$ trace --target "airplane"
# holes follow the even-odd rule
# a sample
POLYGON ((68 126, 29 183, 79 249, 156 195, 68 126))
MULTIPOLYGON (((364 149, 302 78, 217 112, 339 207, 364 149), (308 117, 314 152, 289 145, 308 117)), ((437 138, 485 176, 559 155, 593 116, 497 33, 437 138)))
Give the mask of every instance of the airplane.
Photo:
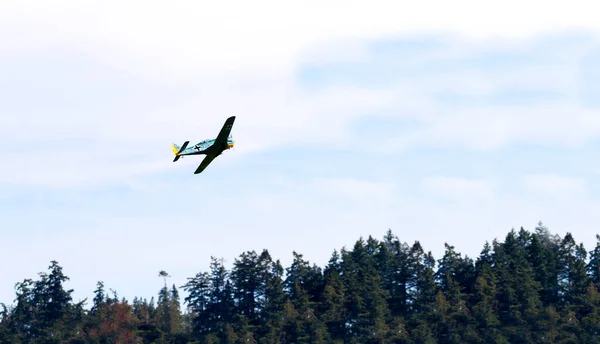
POLYGON ((175 162, 180 158, 190 155, 199 155, 204 154, 206 156, 194 172, 194 174, 199 174, 217 157, 224 151, 234 147, 235 141, 233 141, 230 133, 236 117, 231 115, 225 122, 217 137, 214 139, 206 139, 188 148, 189 141, 185 141, 181 147, 173 143, 172 146, 172 150, 175 155, 173 162, 175 162))

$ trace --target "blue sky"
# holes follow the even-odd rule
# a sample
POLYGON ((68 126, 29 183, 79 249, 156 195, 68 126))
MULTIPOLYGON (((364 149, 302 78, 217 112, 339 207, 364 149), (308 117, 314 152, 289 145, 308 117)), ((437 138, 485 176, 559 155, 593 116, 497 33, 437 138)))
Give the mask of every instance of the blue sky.
MULTIPOLYGON (((52 27, 41 10, 1 24, 22 36, 9 38, 0 52, 0 155, 4 163, 0 175, 0 244, 5 258, 1 266, 0 302, 12 302, 14 283, 46 270, 51 259, 60 262, 78 299, 90 296, 98 279, 127 298, 155 296, 162 283, 157 272, 166 270, 178 286, 208 266, 211 256, 224 257, 228 266, 242 251, 268 249, 274 257, 289 265, 294 249, 319 266, 325 264, 334 249, 353 244, 360 236, 381 238, 388 228, 409 244, 418 239, 440 259, 446 241, 465 254, 476 257, 485 241, 503 237, 512 227, 532 229, 540 220, 561 236, 568 231, 592 250, 600 216, 598 147, 600 135, 600 39, 593 29, 555 29, 502 35, 502 22, 488 36, 472 38, 469 27, 431 27, 436 33, 414 33, 411 27, 355 26, 349 16, 340 19, 340 30, 317 39, 318 28, 330 28, 318 19, 309 34, 301 30, 302 21, 278 36, 266 27, 251 27, 251 34, 225 31, 218 37, 187 30, 198 19, 174 10, 165 12, 166 34, 150 25, 155 6, 133 24, 107 10, 85 20, 75 16, 86 9, 64 4, 48 11, 70 10, 52 27), (223 122, 230 115, 238 116, 232 133, 237 142, 235 150, 224 153, 201 176, 191 174, 201 158, 186 158, 173 165, 170 144, 215 137, 223 122), (108 17, 115 22, 109 29, 100 24, 108 17), (80 25, 81 30, 68 30, 71 25, 80 25)), ((136 13, 132 6, 123 13, 136 13)))

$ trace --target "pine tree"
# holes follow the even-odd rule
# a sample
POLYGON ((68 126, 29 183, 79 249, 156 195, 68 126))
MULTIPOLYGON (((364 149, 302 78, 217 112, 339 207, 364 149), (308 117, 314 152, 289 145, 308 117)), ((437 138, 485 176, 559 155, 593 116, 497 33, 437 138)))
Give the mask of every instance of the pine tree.
POLYGON ((562 301, 560 312, 561 316, 561 335, 558 339, 565 340, 577 340, 580 333, 579 319, 581 319, 585 308, 584 301, 587 295, 590 280, 586 274, 586 263, 587 253, 582 245, 577 246, 571 234, 567 233, 561 243, 559 250, 559 260, 560 264, 559 279, 560 294, 562 301))
POLYGON ((468 336, 472 339, 476 337, 473 325, 473 320, 467 305, 469 294, 472 288, 471 285, 474 274, 474 267, 470 259, 461 257, 461 255, 455 251, 454 247, 445 243, 446 250, 443 258, 439 260, 438 265, 439 267, 435 275, 441 289, 436 297, 436 306, 445 309, 444 320, 443 339, 438 333, 438 339, 442 342, 461 342, 467 340, 462 336, 468 336))
POLYGON ((249 326, 253 326, 258 318, 259 306, 259 294, 262 283, 260 269, 260 264, 258 255, 255 251, 243 252, 239 257, 235 259, 233 268, 231 272, 231 278, 236 306, 240 315, 249 320, 249 326))
MULTIPOLYGON (((346 334, 345 325, 347 317, 345 305, 345 297, 344 285, 341 278, 342 268, 341 266, 340 255, 335 249, 324 271, 324 275, 325 285, 323 293, 323 300, 320 309, 321 318, 327 327, 329 333, 334 343, 343 343, 346 334)), ((345 254, 344 249, 341 254, 345 254)))
POLYGON ((540 298, 541 285, 535 280, 533 270, 525 254, 524 243, 519 241, 514 229, 507 235, 504 244, 496 244, 495 249, 496 271, 498 275, 500 303, 499 311, 500 319, 503 323, 505 331, 510 341, 520 340, 529 343, 535 343, 541 335, 540 330, 543 310, 540 298))
POLYGON ((179 292, 175 284, 173 284, 170 291, 170 296, 169 315, 170 323, 169 325, 171 334, 180 334, 182 330, 182 321, 180 299, 179 292))
POLYGON ((474 290, 470 303, 473 319, 476 325, 479 339, 473 341, 480 343, 508 343, 501 331, 500 326, 501 324, 498 318, 499 297, 497 289, 497 281, 493 269, 494 261, 491 246, 486 242, 482 251, 476 262, 476 278, 474 290))
POLYGON ((352 251, 346 252, 342 257, 342 279, 344 286, 348 315, 346 322, 350 323, 350 328, 347 334, 346 340, 364 343, 379 342, 385 339, 388 335, 389 327, 387 322, 391 315, 387 303, 387 293, 382 287, 382 280, 374 265, 377 243, 370 236, 366 243, 361 239, 356 242, 352 251))
POLYGON ((261 270, 263 283, 260 288, 260 294, 261 296, 259 329, 255 333, 257 338, 265 338, 265 343, 279 343, 281 338, 281 330, 283 326, 283 319, 284 305, 287 298, 284 292, 284 286, 283 277, 284 269, 279 260, 274 262, 267 251, 263 251, 260 258, 262 268, 261 270))
POLYGON ((534 234, 526 247, 526 256, 532 267, 534 272, 534 278, 541 286, 540 294, 543 306, 550 306, 548 305, 558 306, 559 302, 559 292, 557 274, 557 262, 556 251, 555 251, 544 245, 542 240, 538 234, 534 234))
POLYGON ((418 240, 411 248, 409 254, 410 277, 407 283, 408 297, 410 308, 409 314, 413 317, 417 317, 421 314, 426 314, 431 311, 437 294, 438 288, 435 282, 435 260, 430 252, 426 254, 418 240))
POLYGON ((203 273, 198 273, 192 278, 188 278, 188 282, 182 287, 184 291, 188 292, 188 296, 184 300, 192 314, 192 330, 194 338, 199 339, 211 332, 210 321, 210 313, 208 310, 208 306, 210 301, 211 289, 211 281, 208 273, 202 272, 203 273))
POLYGON ((388 230, 381 245, 381 247, 376 259, 376 265, 381 276, 383 285, 388 292, 389 297, 387 301, 392 316, 403 318, 408 315, 408 295, 407 286, 410 276, 410 247, 405 243, 401 243, 397 237, 392 234, 391 230, 388 230))
POLYGON ((600 294, 595 284, 594 283, 590 283, 587 289, 585 300, 583 300, 584 309, 585 308, 581 323, 581 332, 580 337, 581 343, 591 343, 600 341, 600 294))
POLYGON ((595 284, 597 289, 600 289, 600 235, 596 234, 596 244, 594 250, 589 252, 590 258, 588 263, 586 267, 586 271, 591 280, 595 284))

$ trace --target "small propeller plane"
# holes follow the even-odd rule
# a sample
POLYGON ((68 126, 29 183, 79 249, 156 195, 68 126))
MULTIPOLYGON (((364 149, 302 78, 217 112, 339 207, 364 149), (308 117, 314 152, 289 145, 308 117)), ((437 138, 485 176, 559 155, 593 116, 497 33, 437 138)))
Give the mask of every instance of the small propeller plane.
POLYGON ((206 156, 194 172, 194 174, 199 174, 217 157, 224 151, 233 147, 235 143, 232 139, 230 133, 235 120, 235 115, 227 119, 218 135, 215 139, 208 139, 200 142, 191 147, 188 148, 189 141, 184 142, 181 147, 173 143, 172 146, 172 150, 175 155, 173 162, 176 162, 180 157, 182 158, 189 155, 199 155, 204 154, 206 156))

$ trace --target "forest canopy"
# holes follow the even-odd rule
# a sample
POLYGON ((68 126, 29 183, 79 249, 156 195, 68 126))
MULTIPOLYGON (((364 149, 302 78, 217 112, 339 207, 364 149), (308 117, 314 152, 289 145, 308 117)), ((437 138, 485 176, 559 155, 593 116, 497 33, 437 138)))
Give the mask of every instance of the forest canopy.
POLYGON ((183 286, 167 285, 167 271, 158 272, 166 281, 155 298, 120 299, 116 291, 107 291, 102 280, 97 283, 93 299, 75 303, 63 283, 69 279, 57 261, 51 261, 47 272, 40 273, 37 279, 26 279, 17 283, 15 299, 9 304, 0 304, 0 343, 518 343, 591 343, 600 341, 600 235, 594 248, 588 251, 568 233, 563 237, 553 234, 541 222, 532 232, 524 229, 509 231, 503 241, 486 242, 476 258, 464 256, 447 243, 443 256, 436 259, 417 242, 410 244, 402 241, 389 230, 381 240, 359 238, 351 249, 334 250, 328 263, 321 267, 306 261, 301 253, 293 252, 293 263, 285 268, 265 250, 243 252, 235 260, 231 269, 226 269, 221 259, 211 257, 210 269, 191 276, 183 286), (182 290, 189 295, 182 300, 179 294, 182 290))

